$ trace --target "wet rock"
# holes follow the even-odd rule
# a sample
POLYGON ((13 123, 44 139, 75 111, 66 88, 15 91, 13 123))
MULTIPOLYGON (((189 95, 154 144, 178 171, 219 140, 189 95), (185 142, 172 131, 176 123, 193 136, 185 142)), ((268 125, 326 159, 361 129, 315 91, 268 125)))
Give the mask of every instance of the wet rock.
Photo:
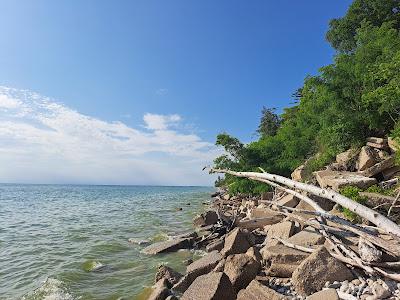
POLYGON ((157 282, 153 287, 153 290, 148 300, 164 300, 169 296, 170 292, 170 291, 168 288, 169 283, 167 279, 165 278, 163 278, 157 282))
POLYGON ((180 292, 184 292, 192 283, 198 276, 211 272, 216 265, 217 265, 219 261, 223 259, 222 255, 217 251, 213 251, 198 260, 187 266, 186 271, 186 275, 179 280, 173 287, 173 290, 180 292))
POLYGON ((193 263, 193 259, 190 258, 185 260, 182 262, 185 266, 191 265, 189 264, 193 263))
POLYGON ((315 293, 306 298, 306 300, 339 300, 339 297, 335 289, 331 288, 329 288, 315 293))
POLYGON ((290 277, 294 271, 304 259, 306 259, 310 254, 302 251, 290 248, 280 244, 274 246, 266 247, 262 248, 260 252, 262 256, 270 267, 267 270, 267 274, 271 276, 284 277, 290 277))
POLYGON ((274 290, 262 284, 256 280, 254 280, 250 282, 250 284, 244 289, 240 290, 237 296, 237 300, 259 300, 263 299, 274 300, 286 300, 290 299, 290 298, 277 292, 274 290))
MULTIPOLYGON (((331 188, 335 190, 335 191, 339 191, 342 187, 349 185, 355 186, 360 188, 365 189, 372 185, 376 184, 376 178, 370 178, 367 176, 352 172, 342 172, 334 171, 325 170, 321 171, 314 172, 319 185, 323 188, 331 188)), ((368 170, 367 168, 364 172, 368 170)))
POLYGON ((236 294, 230 281, 227 275, 222 272, 215 272, 197 277, 195 280, 185 292, 181 299, 184 300, 229 300, 236 299, 236 294))
POLYGON ((234 254, 236 255, 231 255, 227 257, 224 268, 224 272, 229 278, 235 290, 238 291, 246 287, 256 276, 260 267, 260 263, 255 260, 249 256, 245 254, 234 254))
POLYGON ((180 249, 187 249, 191 247, 193 243, 193 238, 175 238, 177 239, 166 241, 160 242, 150 245, 143 249, 143 252, 147 254, 155 254, 168 252, 172 252, 176 251, 180 249))
POLYGON ((297 269, 293 272, 292 279, 293 284, 297 292, 302 295, 309 295, 322 289, 326 281, 330 281, 331 282, 335 280, 341 281, 348 280, 352 280, 354 277, 350 270, 341 262, 330 255, 326 248, 322 246, 302 262, 297 269))
POLYGON ((233 254, 245 253, 254 243, 254 237, 251 233, 244 229, 238 228, 236 228, 230 232, 225 238, 224 247, 221 252, 222 256, 227 256, 233 254))
POLYGON ((173 285, 179 281, 179 279, 183 277, 183 275, 169 267, 164 265, 161 265, 158 269, 155 276, 155 282, 157 282, 164 278, 168 280, 169 281, 171 285, 173 285))
POLYGON ((216 212, 211 210, 209 211, 207 211, 201 214, 193 220, 194 227, 195 226, 206 226, 214 224, 218 222, 218 216, 216 212))
POLYGON ((267 241, 266 246, 273 246, 279 244, 279 242, 273 238, 280 238, 286 240, 290 237, 291 237, 294 231, 294 223, 291 221, 285 221, 270 226, 267 233, 267 241))

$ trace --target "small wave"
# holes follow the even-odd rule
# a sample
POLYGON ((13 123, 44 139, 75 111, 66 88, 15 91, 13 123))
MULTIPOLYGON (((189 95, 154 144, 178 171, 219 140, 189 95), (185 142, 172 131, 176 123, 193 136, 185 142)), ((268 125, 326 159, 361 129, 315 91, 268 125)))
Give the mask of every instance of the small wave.
POLYGON ((47 278, 39 288, 28 294, 22 297, 22 300, 73 300, 77 299, 72 296, 67 290, 64 283, 62 281, 52 278, 47 278))

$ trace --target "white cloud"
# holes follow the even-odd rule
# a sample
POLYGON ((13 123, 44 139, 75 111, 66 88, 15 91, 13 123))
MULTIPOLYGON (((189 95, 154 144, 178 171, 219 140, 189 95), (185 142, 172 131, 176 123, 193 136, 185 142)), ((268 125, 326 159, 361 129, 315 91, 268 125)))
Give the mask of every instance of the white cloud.
POLYGON ((156 95, 161 96, 167 95, 168 93, 168 89, 164 88, 159 88, 161 89, 156 90, 156 95))
POLYGON ((178 122, 182 120, 180 116, 176 114, 170 115, 162 115, 156 114, 146 113, 143 118, 143 119, 146 124, 146 128, 150 129, 151 130, 165 130, 172 125, 174 125, 178 122))
POLYGON ((212 144, 203 140, 197 135, 185 133, 177 128, 185 128, 180 115, 163 115, 146 113, 143 118, 145 129, 133 128, 119 121, 108 122, 82 114, 50 99, 31 92, 0 87, 0 182, 53 182, 131 184, 173 184, 177 185, 194 184, 211 184, 213 178, 201 171, 202 166, 209 164, 218 152, 212 144))

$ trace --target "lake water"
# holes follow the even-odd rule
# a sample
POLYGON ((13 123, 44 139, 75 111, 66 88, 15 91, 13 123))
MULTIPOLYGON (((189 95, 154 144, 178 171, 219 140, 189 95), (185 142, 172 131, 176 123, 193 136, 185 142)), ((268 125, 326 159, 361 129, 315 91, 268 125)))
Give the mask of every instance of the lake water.
POLYGON ((165 239, 170 235, 190 230, 193 217, 204 208, 203 201, 210 201, 210 194, 215 189, 208 187, 165 187, 143 186, 93 186, 61 185, 32 185, 0 184, 0 299, 45 299, 50 300, 69 299, 140 299, 143 289, 153 283, 154 274, 158 265, 164 262, 180 271, 184 270, 183 260, 199 254, 188 251, 180 251, 176 253, 151 256, 140 253, 144 246, 127 242, 130 238, 156 241, 165 239))

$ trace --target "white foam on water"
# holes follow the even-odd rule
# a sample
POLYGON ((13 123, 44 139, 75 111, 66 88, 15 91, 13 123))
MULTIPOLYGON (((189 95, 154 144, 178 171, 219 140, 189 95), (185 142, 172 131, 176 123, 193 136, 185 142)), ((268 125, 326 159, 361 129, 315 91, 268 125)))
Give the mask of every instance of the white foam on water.
POLYGON ((66 290, 65 285, 62 281, 52 278, 47 278, 40 287, 27 295, 23 296, 21 300, 71 300, 80 299, 74 297, 66 290))

